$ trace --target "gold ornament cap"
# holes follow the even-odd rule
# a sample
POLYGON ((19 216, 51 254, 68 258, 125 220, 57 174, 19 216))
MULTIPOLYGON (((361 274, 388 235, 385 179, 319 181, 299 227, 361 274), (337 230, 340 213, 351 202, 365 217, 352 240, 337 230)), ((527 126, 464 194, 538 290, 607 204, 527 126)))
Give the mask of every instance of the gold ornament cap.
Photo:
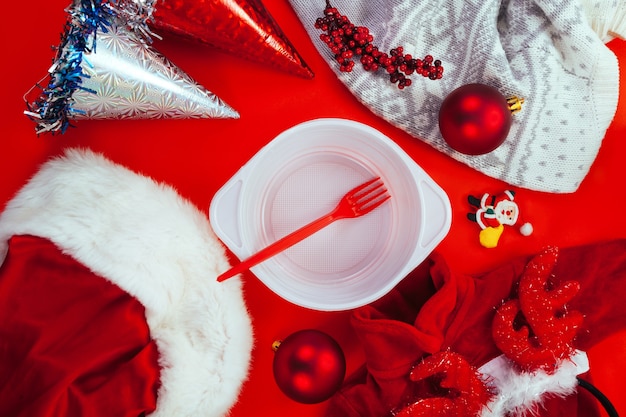
POLYGON ((516 96, 512 96, 506 99, 506 100, 510 110, 512 114, 515 114, 522 110, 522 104, 526 101, 522 98, 516 96))

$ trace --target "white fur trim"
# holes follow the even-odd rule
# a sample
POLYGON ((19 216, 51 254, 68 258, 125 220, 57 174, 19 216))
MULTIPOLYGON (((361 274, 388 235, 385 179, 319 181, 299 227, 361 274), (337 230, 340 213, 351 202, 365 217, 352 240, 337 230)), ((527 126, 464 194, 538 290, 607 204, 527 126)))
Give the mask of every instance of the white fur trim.
POLYGON ((575 391, 578 384, 576 376, 590 370, 587 356, 583 351, 578 351, 568 360, 562 361, 557 369, 552 375, 541 370, 533 373, 525 372, 519 372, 513 363, 503 355, 499 356, 482 366, 479 370, 492 384, 497 392, 496 397, 482 409, 481 417, 497 417, 525 415, 531 406, 541 401, 546 394, 564 397, 571 394, 575 391))
POLYGON ((49 239, 66 253, 137 298, 146 308, 146 319, 159 351, 161 385, 153 417, 212 417, 225 415, 235 402, 248 372, 252 343, 252 325, 244 302, 239 277, 218 284, 215 277, 229 267, 224 250, 211 229, 207 218, 198 209, 178 195, 175 190, 113 163, 102 156, 86 150, 68 150, 64 156, 46 163, 7 206, 0 218, 0 261, 4 260, 10 236, 28 234, 49 239))

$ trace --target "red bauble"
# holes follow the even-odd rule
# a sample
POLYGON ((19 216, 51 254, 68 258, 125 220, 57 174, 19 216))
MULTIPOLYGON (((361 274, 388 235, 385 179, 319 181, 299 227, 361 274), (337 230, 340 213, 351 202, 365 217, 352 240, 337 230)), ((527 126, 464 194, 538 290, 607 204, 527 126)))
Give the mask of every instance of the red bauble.
POLYGON ((453 91, 444 99, 439 112, 439 125, 442 136, 449 146, 459 152, 470 155, 480 155, 493 151, 504 142, 509 132, 512 122, 511 111, 506 99, 498 90, 490 86, 482 84, 469 84, 460 87, 453 91))
POLYGON ((321 402, 329 398, 340 388, 344 378, 346 369, 345 357, 342 350, 336 341, 325 333, 310 329, 296 332, 287 337, 278 347, 275 354, 273 364, 273 371, 275 380, 280 389, 290 398, 301 403, 312 404, 321 402))

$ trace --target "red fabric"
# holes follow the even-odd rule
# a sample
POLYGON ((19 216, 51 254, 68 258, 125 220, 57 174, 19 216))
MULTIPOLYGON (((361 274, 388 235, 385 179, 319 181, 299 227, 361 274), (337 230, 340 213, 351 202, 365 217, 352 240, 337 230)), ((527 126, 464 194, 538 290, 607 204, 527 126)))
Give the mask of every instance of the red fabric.
MULTIPOLYGON (((332 398, 326 416, 386 416, 401 403, 415 399, 417 387, 407 379, 411 368, 425 355, 448 349, 463 355, 472 365, 479 367, 500 354, 491 337, 491 325, 496 308, 511 296, 529 258, 520 258, 488 273, 475 277, 457 274, 450 270, 442 257, 434 254, 395 289, 376 303, 356 310, 352 318, 352 324, 364 347, 366 362, 364 367, 348 378, 341 391, 332 398)), ((561 249, 554 272, 559 282, 575 280, 581 284, 581 290, 568 306, 583 313, 586 318, 575 342, 577 348, 585 350, 626 326, 626 311, 622 304, 626 296, 626 239, 598 244, 561 249)), ((591 403, 588 395, 573 396, 547 401, 544 409, 538 411, 541 416, 579 416, 592 417, 598 415, 596 404, 591 403)))
POLYGON ((0 271, 0 415, 4 417, 99 417, 136 417, 155 410, 159 375, 157 347, 150 338, 143 307, 138 301, 110 282, 98 276, 65 254, 48 240, 30 236, 14 236, 9 243, 9 251, 0 271))

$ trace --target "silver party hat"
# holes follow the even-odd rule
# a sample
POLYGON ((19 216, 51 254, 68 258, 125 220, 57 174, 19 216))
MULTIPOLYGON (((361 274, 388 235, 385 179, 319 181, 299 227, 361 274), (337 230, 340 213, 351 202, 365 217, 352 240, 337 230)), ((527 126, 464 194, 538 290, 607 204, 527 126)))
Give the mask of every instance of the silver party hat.
POLYGON ((185 73, 166 58, 140 39, 124 25, 113 24, 104 32, 100 31, 96 32, 97 46, 93 52, 83 54, 82 70, 85 75, 82 82, 82 87, 73 94, 73 118, 105 119, 116 118, 120 119, 163 118, 239 118, 238 113, 214 94, 197 83, 185 73))
POLYGON ((37 123, 36 133, 65 131, 71 119, 136 119, 159 118, 238 118, 239 114, 214 94, 200 85, 179 68, 151 47, 147 32, 139 25, 132 25, 107 3, 94 2, 94 0, 75 0, 72 7, 68 9, 68 22, 53 65, 48 74, 49 81, 46 87, 36 86, 43 91, 36 100, 27 103, 26 115, 37 123))

